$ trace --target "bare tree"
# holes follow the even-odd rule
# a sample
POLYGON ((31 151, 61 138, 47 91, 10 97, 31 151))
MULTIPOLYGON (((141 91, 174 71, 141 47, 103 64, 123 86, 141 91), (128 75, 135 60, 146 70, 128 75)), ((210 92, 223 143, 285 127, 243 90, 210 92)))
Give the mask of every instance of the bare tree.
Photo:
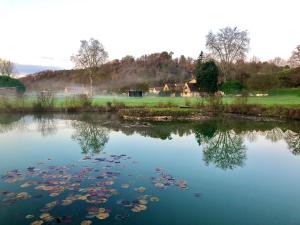
POLYGON ((289 60, 291 65, 291 67, 299 67, 300 65, 300 45, 298 45, 294 51, 293 50, 292 55, 289 60))
POLYGON ((71 57, 71 61, 73 61, 75 65, 76 68, 86 69, 88 71, 90 82, 90 96, 93 96, 93 78, 98 68, 105 62, 108 57, 108 53, 105 50, 103 46, 98 40, 91 38, 89 41, 85 40, 81 40, 81 44, 77 54, 72 56, 71 57))
POLYGON ((0 75, 11 76, 14 70, 14 63, 8 60, 2 59, 0 59, 0 75))
POLYGON ((280 67, 284 67, 284 66, 288 65, 288 62, 280 57, 275 57, 275 58, 269 61, 269 63, 273 64, 280 67))
POLYGON ((239 30, 237 27, 233 28, 229 27, 226 27, 219 30, 219 32, 215 34, 210 31, 206 37, 206 46, 210 53, 214 58, 214 59, 218 61, 225 80, 225 82, 230 74, 232 68, 232 64, 238 60, 245 59, 247 53, 249 49, 250 38, 248 36, 248 32, 239 30))

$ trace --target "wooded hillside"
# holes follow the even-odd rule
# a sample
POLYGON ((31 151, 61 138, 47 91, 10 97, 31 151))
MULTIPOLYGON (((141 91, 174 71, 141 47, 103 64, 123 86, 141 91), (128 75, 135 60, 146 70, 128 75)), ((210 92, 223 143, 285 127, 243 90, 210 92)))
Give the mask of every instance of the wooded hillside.
MULTIPOLYGON (((135 59, 131 56, 127 56, 119 60, 114 60, 107 63, 98 68, 95 76, 94 83, 95 91, 124 91, 131 88, 148 89, 148 87, 161 86, 166 83, 182 83, 192 78, 194 72, 196 60, 182 56, 178 58, 172 58, 173 53, 162 52, 143 56, 135 59)), ((300 87, 300 68, 295 68, 291 69, 286 66, 278 66, 273 62, 262 62, 254 60, 247 62, 240 60, 233 64, 232 71, 228 80, 236 80, 249 89, 264 89, 286 87, 300 87)), ((55 90, 64 90, 64 87, 89 85, 89 79, 86 70, 72 70, 46 71, 24 77, 20 79, 26 86, 29 91, 34 90, 50 89, 55 90)))

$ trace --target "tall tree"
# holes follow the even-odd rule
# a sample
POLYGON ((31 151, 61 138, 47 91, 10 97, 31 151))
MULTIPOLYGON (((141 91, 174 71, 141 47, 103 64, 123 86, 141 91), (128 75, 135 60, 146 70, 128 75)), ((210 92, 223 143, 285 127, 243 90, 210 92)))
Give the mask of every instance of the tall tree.
POLYGON ((201 59, 199 58, 197 61, 197 63, 195 71, 197 83, 201 91, 204 91, 209 93, 213 93, 217 91, 218 89, 218 84, 219 70, 217 66, 214 61, 211 60, 207 62, 202 63, 201 59))
POLYGON ((249 49, 250 38, 248 36, 248 32, 245 30, 240 30, 236 27, 232 28, 230 27, 226 27, 221 29, 217 33, 209 32, 206 38, 206 46, 212 56, 216 60, 220 63, 220 67, 224 77, 225 82, 232 70, 232 64, 236 62, 237 60, 244 59, 249 49))
POLYGON ((299 44, 293 52, 292 51, 292 56, 290 58, 290 60, 289 60, 292 67, 299 67, 300 65, 300 46, 299 44))
POLYGON ((88 71, 90 82, 90 96, 93 96, 93 79, 96 72, 99 67, 105 62, 108 57, 108 53, 105 50, 103 46, 98 40, 91 38, 89 41, 85 40, 81 40, 81 44, 77 54, 72 56, 71 55, 71 59, 74 63, 76 68, 86 69, 88 71))
POLYGON ((8 60, 2 59, 0 59, 0 75, 7 76, 11 76, 13 72, 14 68, 14 63, 8 60))

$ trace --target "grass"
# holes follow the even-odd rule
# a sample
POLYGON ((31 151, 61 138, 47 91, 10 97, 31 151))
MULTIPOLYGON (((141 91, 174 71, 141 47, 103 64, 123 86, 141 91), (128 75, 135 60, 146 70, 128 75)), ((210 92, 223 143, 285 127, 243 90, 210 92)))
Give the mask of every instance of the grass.
MULTIPOLYGON (((104 96, 95 96, 91 104, 96 107, 105 107, 109 101, 113 106, 120 105, 124 105, 128 107, 175 107, 184 106, 188 105, 192 107, 195 106, 201 102, 201 98, 194 97, 188 98, 176 97, 152 97, 134 98, 128 97, 104 96)), ((248 104, 255 104, 265 106, 280 106, 291 107, 300 106, 300 96, 292 95, 271 95, 273 96, 259 97, 248 97, 248 104)), ((0 108, 7 108, 9 104, 10 108, 22 108, 29 109, 34 106, 35 98, 33 97, 29 97, 24 100, 8 99, 4 101, 0 99, 0 108)), ((63 108, 65 103, 64 98, 56 98, 54 102, 54 108, 63 108)), ((223 97, 221 101, 225 104, 231 104, 235 102, 236 97, 223 97)))
POLYGON ((278 89, 270 90, 268 93, 269 95, 274 96, 296 96, 300 97, 300 88, 281 88, 283 89, 278 89))
MULTIPOLYGON (((118 97, 95 97, 93 101, 93 105, 98 106, 104 106, 108 102, 119 102, 123 103, 127 106, 132 107, 140 107, 144 106, 149 107, 153 107, 161 105, 184 106, 187 104, 186 98, 176 97, 146 97, 140 98, 118 97)), ((300 105, 300 96, 290 95, 286 95, 282 96, 277 96, 255 97, 248 97, 248 104, 255 104, 269 106, 275 105, 288 106, 293 107, 291 106, 300 105)), ((188 103, 189 105, 194 106, 198 104, 201 100, 196 97, 190 97, 188 103)), ((232 104, 236 97, 224 97, 222 100, 224 104, 232 104)))
POLYGON ((173 119, 180 118, 193 118, 199 114, 199 118, 206 113, 228 113, 254 116, 277 117, 295 119, 300 120, 300 97, 293 95, 286 95, 278 96, 277 95, 262 97, 248 97, 247 99, 227 96, 220 99, 216 98, 203 99, 195 97, 190 98, 174 97, 149 97, 137 98, 109 96, 96 96, 91 100, 87 98, 80 98, 80 96, 51 98, 51 104, 46 103, 49 100, 44 100, 39 97, 11 98, 0 97, 0 111, 3 112, 79 112, 90 111, 108 111, 121 113, 120 115, 132 117, 172 117, 173 119), (186 108, 179 108, 179 106, 190 106, 186 108))

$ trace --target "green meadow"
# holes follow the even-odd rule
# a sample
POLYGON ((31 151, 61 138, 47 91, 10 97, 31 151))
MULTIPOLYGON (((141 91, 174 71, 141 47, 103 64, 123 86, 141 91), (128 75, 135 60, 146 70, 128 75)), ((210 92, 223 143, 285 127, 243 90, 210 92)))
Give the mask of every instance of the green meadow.
MULTIPOLYGON (((105 106, 110 103, 112 106, 121 105, 129 107, 169 107, 192 106, 190 107, 197 106, 202 104, 206 104, 204 98, 196 97, 185 98, 181 97, 150 97, 135 98, 131 97, 111 96, 95 96, 92 101, 92 106, 99 107, 105 106)), ((255 97, 247 97, 247 104, 254 104, 266 106, 279 106, 294 107, 300 104, 300 97, 295 95, 273 95, 275 96, 255 97)), ((33 97, 28 98, 20 99, 6 99, 4 100, 0 98, 0 108, 32 108, 36 99, 33 97)), ((65 101, 63 97, 59 97, 54 99, 54 107, 56 108, 65 107, 65 101)), ((228 96, 222 98, 222 104, 232 104, 236 102, 237 98, 228 96)), ((74 105, 80 106, 80 103, 73 102, 74 105)))

